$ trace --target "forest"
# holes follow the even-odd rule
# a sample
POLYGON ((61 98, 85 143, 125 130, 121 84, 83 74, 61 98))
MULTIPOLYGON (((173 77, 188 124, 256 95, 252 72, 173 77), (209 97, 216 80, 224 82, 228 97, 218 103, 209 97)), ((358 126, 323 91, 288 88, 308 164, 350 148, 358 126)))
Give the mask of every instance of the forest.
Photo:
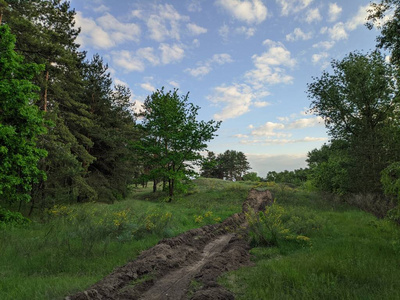
MULTIPOLYGON (((366 26, 378 30, 376 49, 368 52, 356 51, 347 54, 343 59, 331 61, 331 72, 324 71, 305 87, 310 101, 309 111, 323 119, 330 140, 320 148, 308 151, 307 168, 281 172, 270 171, 264 179, 256 175, 243 152, 230 149, 218 154, 207 150, 209 142, 217 137, 221 121, 198 119, 200 107, 190 102, 189 93, 183 94, 177 89, 168 91, 161 87, 147 97, 140 111, 134 109, 129 88, 123 85, 114 85, 108 66, 100 55, 89 57, 76 41, 81 31, 75 25, 75 10, 65 0, 40 0, 26 1, 0 0, 0 257, 0 266, 0 299, 27 299, 38 286, 34 299, 57 299, 85 289, 121 265, 163 240, 204 225, 220 223, 241 209, 250 188, 272 192, 277 201, 258 214, 246 213, 252 254, 256 257, 254 273, 245 268, 222 276, 219 283, 243 299, 268 299, 267 290, 274 299, 302 296, 298 299, 347 299, 377 297, 389 299, 400 295, 395 288, 400 282, 388 273, 399 274, 389 266, 390 259, 396 264, 400 246, 400 104, 400 32, 400 1, 384 0, 372 4, 366 26), (372 263, 382 277, 382 282, 365 274, 372 263), (30 279, 25 291, 16 283, 19 278, 30 279), (269 273, 275 276, 258 287, 259 278, 269 273), (333 261, 335 252, 343 259, 338 266, 333 261), (333 245, 328 238, 343 244, 343 249, 333 245), (384 23, 379 22, 389 13, 393 16, 384 23), (386 260, 377 253, 382 250, 390 258, 386 260), (355 252, 368 253, 361 259, 355 252), (241 287, 242 280, 247 282, 245 291, 241 287), (310 265, 304 265, 304 260, 311 260, 310 265), (292 265, 300 272, 293 274, 292 265), (373 263, 368 256, 377 258, 373 263)), ((193 281, 191 290, 203 289, 193 281)), ((146 275, 138 284, 153 279, 146 275)))

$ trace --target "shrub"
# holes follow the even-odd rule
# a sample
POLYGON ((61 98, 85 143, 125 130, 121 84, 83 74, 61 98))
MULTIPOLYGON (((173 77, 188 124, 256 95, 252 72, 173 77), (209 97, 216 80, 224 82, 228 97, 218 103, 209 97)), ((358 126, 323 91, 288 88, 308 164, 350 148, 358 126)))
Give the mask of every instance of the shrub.
POLYGON ((8 225, 17 226, 29 224, 31 222, 28 218, 24 217, 21 213, 17 212, 12 212, 4 208, 0 208, 0 226, 3 225, 8 225))

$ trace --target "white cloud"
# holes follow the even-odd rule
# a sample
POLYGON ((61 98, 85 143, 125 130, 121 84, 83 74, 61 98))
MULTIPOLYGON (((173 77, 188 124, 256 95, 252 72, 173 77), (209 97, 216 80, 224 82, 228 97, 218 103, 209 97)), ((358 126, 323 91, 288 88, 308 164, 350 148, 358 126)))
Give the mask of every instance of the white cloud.
POLYGON ((358 11, 356 15, 351 18, 347 23, 346 21, 346 28, 351 31, 355 30, 358 26, 362 26, 363 25, 367 22, 368 10, 370 6, 369 4, 368 4, 364 6, 360 6, 358 11))
POLYGON ((187 26, 187 28, 192 35, 198 35, 203 34, 207 32, 207 29, 197 25, 193 23, 189 23, 185 26, 187 26))
POLYGON ((286 35, 286 40, 289 41, 306 40, 307 40, 311 39, 312 35, 312 33, 311 32, 307 33, 304 33, 300 28, 296 28, 295 27, 294 32, 291 33, 286 35))
POLYGON ((83 17, 82 13, 78 11, 75 16, 76 27, 81 27, 81 32, 77 39, 77 43, 78 43, 85 47, 89 46, 93 46, 95 48, 108 49, 115 46, 115 42, 114 42, 109 34, 102 28, 98 25, 96 23, 92 18, 87 18, 83 17))
POLYGON ((248 135, 240 134, 237 134, 233 135, 233 137, 242 138, 248 138, 249 136, 248 135))
POLYGON ((320 30, 322 34, 327 33, 332 40, 337 41, 348 38, 348 34, 346 30, 345 24, 342 22, 338 22, 340 23, 336 23, 332 28, 324 27, 320 30))
POLYGON ((222 65, 224 64, 233 62, 233 61, 230 55, 225 53, 221 53, 223 54, 214 54, 212 58, 204 62, 199 62, 197 63, 198 67, 194 68, 189 68, 184 71, 195 77, 202 77, 209 73, 213 68, 213 65, 216 64, 222 65))
POLYGON ((111 9, 103 4, 99 5, 101 6, 97 6, 93 8, 94 11, 98 13, 102 13, 106 12, 110 10, 111 9))
POLYGON ((259 108, 265 107, 270 105, 270 103, 265 101, 256 101, 252 104, 256 107, 259 108))
POLYGON ((145 48, 141 48, 136 51, 136 55, 139 56, 137 57, 143 60, 146 60, 154 66, 159 64, 160 63, 160 59, 155 55, 154 50, 152 47, 147 47, 145 48))
POLYGON ((184 56, 184 49, 178 45, 177 44, 171 45, 163 43, 161 44, 160 44, 159 48, 161 52, 161 60, 163 64, 167 64, 177 62, 181 60, 184 56))
POLYGON ((281 67, 294 67, 296 64, 296 60, 291 57, 291 53, 286 49, 282 43, 278 42, 274 42, 270 40, 267 40, 262 43, 268 47, 269 47, 267 52, 265 52, 260 55, 253 55, 252 58, 255 68, 255 69, 249 71, 244 75, 255 88, 261 88, 265 83, 272 84, 276 84, 283 83, 287 84, 293 82, 293 77, 286 74, 285 70, 281 67))
POLYGON ((313 45, 313 48, 321 48, 327 50, 331 49, 334 46, 335 42, 333 41, 322 41, 313 45))
POLYGON ((106 14, 98 18, 97 21, 103 29, 107 30, 110 34, 112 38, 116 43, 120 43, 126 41, 139 41, 140 34, 141 32, 140 28, 137 24, 133 23, 122 23, 117 20, 112 14, 106 13, 106 14))
POLYGON ((315 9, 310 9, 307 11, 305 21, 310 24, 310 23, 315 22, 321 21, 322 19, 318 8, 313 8, 315 9))
POLYGON ((230 30, 229 26, 225 24, 219 28, 218 32, 221 37, 222 37, 224 41, 227 41, 229 36, 230 30))
POLYGON ((205 66, 201 66, 194 68, 188 68, 184 71, 195 77, 202 77, 206 75, 212 70, 211 66, 207 65, 203 65, 205 66))
POLYGON ((230 55, 226 53, 221 53, 223 54, 214 54, 211 60, 211 62, 214 62, 220 65, 227 63, 229 63, 233 62, 233 61, 230 55))
POLYGON ((120 51, 114 51, 111 53, 113 56, 113 60, 116 65, 126 70, 127 71, 142 71, 146 68, 142 60, 130 52, 126 50, 122 50, 120 51))
POLYGON ((91 18, 84 17, 80 11, 75 16, 76 26, 81 28, 81 33, 78 37, 77 42, 82 45, 89 46, 93 46, 94 48, 109 49, 127 41, 132 41, 139 42, 141 31, 139 26, 134 23, 120 23, 115 17, 108 13, 94 20, 91 18))
POLYGON ((114 81, 115 85, 120 85, 128 87, 130 86, 125 82, 115 77, 114 76, 114 81))
POLYGON ((143 19, 146 23, 149 33, 149 37, 154 40, 160 42, 170 39, 180 40, 180 32, 181 22, 186 22, 190 19, 186 16, 180 15, 176 9, 172 5, 168 4, 160 4, 154 6, 152 12, 148 15, 141 13, 135 13, 135 15, 143 19))
POLYGON ((249 140, 243 140, 239 143, 244 144, 254 144, 273 145, 278 145, 293 144, 297 143, 314 142, 319 142, 326 141, 329 139, 325 137, 306 137, 304 138, 298 139, 278 138, 257 139, 249 140))
POLYGON ((338 6, 337 3, 329 3, 329 10, 328 14, 329 14, 328 20, 329 22, 333 22, 337 20, 342 11, 342 7, 338 6))
POLYGON ((180 88, 178 87, 180 86, 178 82, 174 81, 169 81, 169 83, 172 87, 176 88, 180 88))
POLYGON ((208 97, 209 100, 217 104, 224 104, 225 106, 220 113, 216 113, 213 117, 217 120, 226 120, 226 119, 238 117, 249 111, 252 101, 255 97, 251 87, 245 84, 235 84, 230 86, 219 86, 214 89, 214 95, 208 97))
POLYGON ((154 86, 149 83, 143 83, 139 86, 145 90, 151 92, 153 92, 157 89, 154 86))
POLYGON ((285 126, 285 129, 298 129, 312 127, 320 126, 324 125, 324 120, 320 117, 316 117, 312 118, 304 118, 296 120, 290 123, 285 126))
POLYGON ((202 9, 201 4, 199 0, 191 0, 187 7, 188 11, 193 12, 198 12, 202 11, 202 9))
POLYGON ((261 136, 274 137, 291 137, 293 134, 286 132, 289 130, 296 129, 300 129, 319 126, 323 126, 325 121, 320 117, 306 118, 302 118, 294 120, 290 122, 288 117, 280 117, 281 123, 270 122, 266 122, 265 124, 260 126, 256 128, 252 127, 251 135, 257 137, 261 136))
POLYGON ((254 27, 250 27, 243 26, 235 28, 235 33, 240 34, 242 34, 246 36, 246 38, 252 37, 255 33, 256 29, 254 27))
POLYGON ((257 24, 262 22, 266 19, 267 15, 267 8, 261 0, 217 0, 215 3, 230 13, 234 17, 239 20, 248 23, 248 24, 257 23, 257 24))
POLYGON ((326 52, 322 52, 318 54, 313 54, 312 57, 312 63, 315 64, 316 64, 328 58, 329 56, 330 55, 326 52))
POLYGON ((277 130, 281 130, 285 129, 285 125, 281 123, 267 122, 265 124, 253 130, 252 129, 251 135, 256 136, 287 136, 287 135, 283 133, 278 133, 274 131, 277 130))
POLYGON ((281 14, 285 16, 287 16, 290 14, 298 13, 300 11, 308 7, 313 1, 314 0, 276 0, 277 3, 280 4, 281 8, 281 14))

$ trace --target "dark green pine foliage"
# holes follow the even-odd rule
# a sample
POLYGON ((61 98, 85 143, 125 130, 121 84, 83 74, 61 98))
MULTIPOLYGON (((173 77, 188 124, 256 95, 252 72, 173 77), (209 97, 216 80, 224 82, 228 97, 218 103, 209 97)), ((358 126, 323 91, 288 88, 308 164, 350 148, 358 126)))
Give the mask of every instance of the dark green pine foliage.
POLYGON ((87 184, 86 179, 88 168, 95 158, 87 152, 94 143, 84 133, 88 131, 86 128, 93 126, 89 108, 82 100, 84 93, 82 70, 84 55, 78 51, 78 45, 74 42, 80 31, 74 28, 74 20, 75 12, 70 9, 68 2, 56 0, 52 1, 9 1, 9 7, 4 14, 3 21, 7 22, 18 38, 17 51, 25 55, 29 61, 45 65, 45 71, 35 78, 35 82, 40 86, 40 108, 46 112, 45 117, 53 124, 49 129, 49 133, 38 142, 50 153, 47 158, 41 161, 41 167, 48 175, 48 180, 41 182, 34 187, 32 202, 32 207, 44 207, 53 203, 55 198, 59 201, 75 201, 79 199, 94 199, 96 194, 92 187, 87 184))
POLYGON ((44 125, 43 115, 35 105, 38 98, 37 92, 39 88, 32 83, 33 77, 44 68, 42 66, 32 63, 25 63, 23 57, 14 51, 15 45, 15 38, 10 32, 8 25, 0 25, 0 202, 6 202, 10 203, 30 200, 30 193, 33 183, 37 182, 46 175, 37 166, 40 159, 46 155, 46 151, 37 147, 37 137, 46 131, 44 125))
POLYGON ((121 86, 117 86, 113 92, 112 87, 112 81, 107 67, 99 55, 95 55, 92 60, 86 64, 85 71, 85 98, 91 114, 93 122, 93 126, 87 128, 88 132, 85 134, 93 141, 93 145, 88 152, 96 159, 89 167, 88 182, 97 192, 97 200, 113 202, 119 198, 126 196, 128 183, 130 183, 134 175, 135 169, 134 151, 128 147, 129 143, 137 138, 137 129, 136 131, 132 107, 130 100, 131 94, 128 88, 121 86))

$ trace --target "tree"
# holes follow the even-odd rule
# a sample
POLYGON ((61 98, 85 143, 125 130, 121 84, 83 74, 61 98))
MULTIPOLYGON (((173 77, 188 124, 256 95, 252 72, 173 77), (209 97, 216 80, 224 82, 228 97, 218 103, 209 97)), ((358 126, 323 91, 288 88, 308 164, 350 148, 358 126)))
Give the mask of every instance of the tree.
POLYGON ((256 182, 260 181, 260 176, 259 178, 256 172, 248 172, 250 173, 246 173, 243 177, 243 180, 246 181, 252 181, 256 182))
POLYGON ((348 153, 350 160, 348 167, 348 173, 352 181, 353 191, 362 192, 381 192, 380 179, 380 172, 394 159, 399 156, 399 141, 393 140, 393 135, 398 136, 399 129, 398 124, 399 101, 398 74, 396 67, 385 62, 383 55, 376 51, 365 55, 357 52, 348 54, 342 61, 332 61, 333 75, 323 71, 321 78, 314 78, 314 82, 308 85, 308 95, 312 99, 311 110, 317 115, 323 118, 329 134, 335 140, 340 140, 349 143, 348 153))
POLYGON ((38 98, 38 90, 40 89, 31 82, 34 76, 44 69, 41 65, 24 63, 24 58, 15 52, 15 38, 10 32, 8 25, 0 25, 0 200, 11 202, 26 201, 30 201, 30 193, 33 183, 37 182, 40 178, 45 177, 45 173, 38 168, 38 163, 40 159, 46 156, 46 151, 38 148, 36 144, 38 136, 46 132, 44 125, 43 115, 35 105, 38 98))
POLYGON ((400 0, 381 0, 381 3, 372 3, 368 11, 369 12, 368 21, 366 25, 369 29, 376 27, 381 30, 381 34, 377 38, 377 47, 379 48, 388 49, 391 53, 391 60, 395 65, 400 65, 400 35, 398 29, 400 25, 400 0), (391 15, 391 17, 387 19, 387 15, 391 15))
POLYGON ((220 122, 216 122, 212 120, 207 122, 196 120, 197 115, 200 108, 188 102, 188 93, 184 96, 179 96, 177 90, 166 92, 162 89, 156 91, 144 101, 143 111, 140 115, 143 119, 140 127, 142 130, 142 136, 137 148, 142 153, 143 157, 147 157, 147 164, 151 167, 151 172, 155 178, 164 178, 168 181, 169 193, 169 200, 171 201, 174 195, 175 186, 177 181, 193 173, 191 162, 192 163, 198 162, 202 158, 200 152, 205 150, 207 146, 206 142, 214 138, 216 132, 220 126, 220 122))
POLYGON ((209 152, 207 158, 203 159, 201 168, 202 172, 202 176, 207 177, 234 180, 243 180, 242 176, 251 168, 244 153, 239 151, 231 150, 224 151, 226 152, 219 154, 216 158, 214 152, 209 152))

